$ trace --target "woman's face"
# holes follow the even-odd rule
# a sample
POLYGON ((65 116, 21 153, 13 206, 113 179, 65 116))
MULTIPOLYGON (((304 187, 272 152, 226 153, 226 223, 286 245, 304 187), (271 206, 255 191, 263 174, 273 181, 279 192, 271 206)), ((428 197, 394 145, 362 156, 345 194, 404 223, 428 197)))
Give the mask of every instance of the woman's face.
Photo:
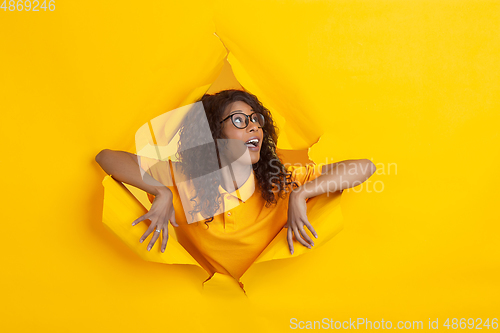
MULTIPOLYGON (((222 136, 226 139, 234 139, 242 141, 247 148, 251 159, 251 163, 254 164, 258 162, 260 158, 260 152, 263 139, 263 130, 257 122, 253 122, 249 119, 249 123, 247 127, 242 129, 236 127, 232 122, 230 117, 222 123, 222 136), (255 146, 247 142, 255 137, 258 141, 255 146)), ((243 113, 249 116, 254 112, 250 105, 242 101, 236 101, 229 105, 224 112, 222 116, 221 121, 233 113, 243 113)), ((245 122, 244 118, 241 114, 241 118, 237 119, 238 120, 245 122)))

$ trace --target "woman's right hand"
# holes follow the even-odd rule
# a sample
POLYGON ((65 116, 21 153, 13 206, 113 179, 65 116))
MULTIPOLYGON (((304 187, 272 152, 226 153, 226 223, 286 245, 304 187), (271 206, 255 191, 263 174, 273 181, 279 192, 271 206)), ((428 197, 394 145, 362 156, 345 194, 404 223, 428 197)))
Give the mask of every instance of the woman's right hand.
POLYGON ((174 227, 178 227, 175 218, 175 211, 173 205, 173 194, 170 189, 164 188, 156 195, 149 212, 135 220, 132 224, 133 227, 140 222, 148 219, 152 222, 149 227, 140 239, 141 244, 153 231, 154 233, 149 243, 147 250, 150 251, 156 241, 159 237, 162 229, 163 231, 163 237, 161 247, 161 253, 165 251, 169 235, 168 234, 168 224, 169 220, 174 227))

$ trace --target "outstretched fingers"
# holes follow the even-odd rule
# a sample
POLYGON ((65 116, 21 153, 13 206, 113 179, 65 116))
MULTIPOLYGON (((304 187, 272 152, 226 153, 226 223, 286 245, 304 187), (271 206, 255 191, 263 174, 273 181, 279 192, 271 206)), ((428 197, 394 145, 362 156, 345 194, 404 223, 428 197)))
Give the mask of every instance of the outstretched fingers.
POLYGON ((141 222, 147 219, 146 215, 148 215, 146 214, 142 216, 141 216, 132 222, 132 226, 134 226, 140 222, 141 222))
POLYGON ((300 243, 304 246, 310 249, 311 249, 311 247, 305 240, 300 237, 300 233, 296 225, 294 225, 293 229, 295 236, 295 237, 299 243, 300 243))
POLYGON ((302 221, 304 222, 304 223, 309 230, 314 236, 316 238, 318 238, 317 232, 315 230, 308 220, 307 219, 302 221))
POLYGON ((161 232, 161 228, 157 227, 156 227, 154 231, 154 233, 149 243, 147 250, 150 251, 154 245, 157 239, 158 239, 161 232))
POLYGON ((155 228, 155 223, 151 223, 149 227, 146 231, 141 237, 139 241, 140 241, 141 244, 149 235, 155 228))
POLYGON ((162 240, 161 251, 163 254, 166 248, 167 244, 167 242, 169 237, 168 228, 168 224, 167 224, 163 226, 163 231, 162 240))
POLYGON ((177 225, 175 215, 175 210, 172 210, 172 212, 170 220, 171 224, 175 227, 178 227, 178 223, 177 225))
POLYGON ((298 227, 300 233, 305 240, 312 246, 314 246, 314 242, 313 241, 307 233, 305 229, 303 224, 298 227))
POLYGON ((292 233, 292 228, 289 226, 288 225, 287 238, 289 246, 290 252, 292 255, 294 252, 293 242, 292 233))

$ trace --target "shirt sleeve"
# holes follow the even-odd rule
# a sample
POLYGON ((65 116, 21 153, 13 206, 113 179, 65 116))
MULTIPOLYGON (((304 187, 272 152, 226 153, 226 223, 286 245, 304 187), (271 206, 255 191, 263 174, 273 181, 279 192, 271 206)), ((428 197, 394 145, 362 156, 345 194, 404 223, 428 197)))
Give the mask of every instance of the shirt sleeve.
POLYGON ((287 171, 292 173, 291 177, 292 181, 295 181, 300 186, 321 176, 322 172, 322 167, 326 163, 321 163, 319 164, 308 164, 304 166, 291 166, 287 167, 287 171))

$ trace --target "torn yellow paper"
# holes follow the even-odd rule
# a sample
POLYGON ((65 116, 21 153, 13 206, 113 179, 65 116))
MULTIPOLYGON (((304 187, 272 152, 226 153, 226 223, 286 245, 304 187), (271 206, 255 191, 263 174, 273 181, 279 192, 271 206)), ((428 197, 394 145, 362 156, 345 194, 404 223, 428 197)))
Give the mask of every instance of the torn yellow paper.
MULTIPOLYGON (((147 242, 140 244, 139 240, 149 226, 144 223, 135 226, 131 225, 132 221, 145 214, 151 208, 151 203, 148 198, 146 192, 132 186, 118 182, 109 175, 102 181, 105 188, 103 223, 128 245, 132 250, 145 260, 169 264, 183 264, 194 265, 204 269, 179 242, 173 226, 169 225, 169 238, 165 252, 161 253, 159 240, 150 251, 146 250, 147 242)), ((319 235, 312 250, 307 248, 294 239, 294 255, 290 254, 287 238, 287 229, 283 228, 255 260, 254 264, 279 259, 292 258, 310 252, 324 244, 343 229, 343 219, 340 205, 341 193, 327 193, 307 200, 308 219, 319 235)), ((238 74, 248 85, 252 87, 251 91, 260 98, 265 95, 263 91, 251 83, 251 78, 245 75, 244 70, 229 52, 230 62, 225 60, 221 74, 214 83, 196 89, 180 104, 184 106, 193 103, 205 93, 215 93, 214 85, 221 89, 226 89, 240 85, 232 70, 232 66, 237 66, 238 74)), ((280 132, 279 143, 288 150, 278 149, 278 154, 285 165, 304 165, 313 163, 308 155, 311 143, 317 142, 321 133, 308 130, 307 139, 301 140, 295 128, 290 131, 294 136, 294 140, 289 141, 285 135, 286 131, 280 132)), ((163 122, 159 121, 154 124, 149 122, 142 133, 141 154, 157 158, 157 149, 163 149, 162 155, 168 156, 168 146, 176 147, 176 141, 175 125, 164 133, 158 126, 163 122)), ((213 274, 204 281, 203 293, 207 293, 232 295, 236 297, 245 295, 242 283, 230 276, 217 273, 213 274)), ((278 128, 286 127, 286 118, 271 107, 266 105, 270 109, 277 121, 278 128)), ((179 122, 182 116, 175 118, 170 117, 169 121, 179 122)))

